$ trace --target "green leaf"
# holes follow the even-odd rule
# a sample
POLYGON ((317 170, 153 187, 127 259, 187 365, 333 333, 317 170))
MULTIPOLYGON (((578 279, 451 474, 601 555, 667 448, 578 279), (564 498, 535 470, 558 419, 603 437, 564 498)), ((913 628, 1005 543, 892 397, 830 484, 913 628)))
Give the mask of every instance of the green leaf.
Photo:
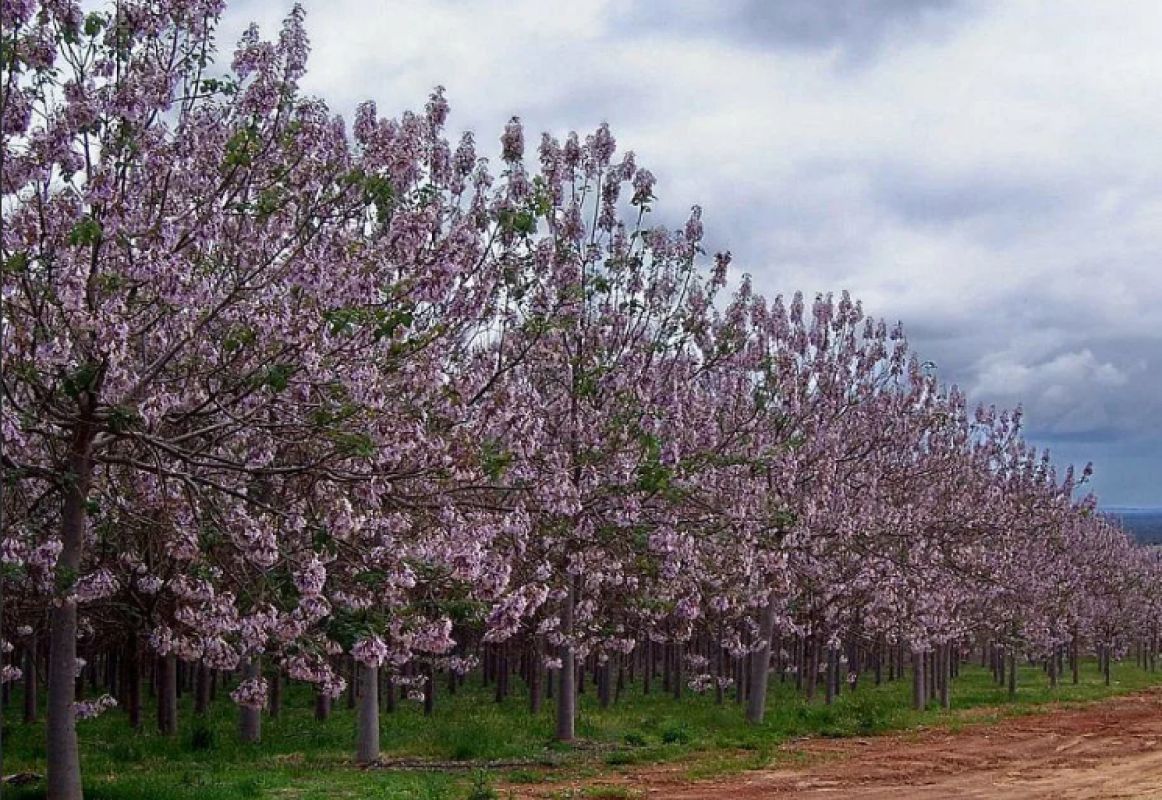
POLYGON ((334 434, 333 438, 340 452, 345 455, 365 458, 373 456, 376 450, 374 441, 367 433, 345 432, 334 434))
POLYGON ((401 326, 408 327, 414 322, 414 313, 409 309, 400 309, 390 313, 374 331, 374 340, 377 341, 384 338, 390 339, 393 335, 396 329, 401 326))
POLYGON ((293 365, 285 364, 275 364, 267 368, 263 374, 260 380, 261 385, 271 388, 275 393, 283 391, 288 387, 290 379, 294 371, 293 365))
POLYGON ((7 274, 17 274, 25 272, 29 266, 30 260, 29 256, 27 252, 20 251, 15 253, 6 260, 3 265, 3 272, 7 274))
POLYGON ((107 424, 111 432, 116 433, 123 433, 133 429, 141 427, 143 420, 135 408, 129 406, 119 405, 113 407, 110 411, 107 424))
POLYGON ((512 453, 502 449, 495 440, 488 439, 483 442, 481 450, 481 466, 485 473, 490 479, 495 481, 500 479, 507 468, 513 460, 512 453))
POLYGON ((93 389, 99 372, 97 365, 90 362, 79 367, 65 376, 62 382, 62 389, 69 398, 77 398, 83 393, 93 389))
POLYGON ((86 246, 98 242, 102 234, 102 228, 99 222, 87 215, 84 218, 75 224, 69 235, 69 243, 73 246, 86 246))
POLYGON ((103 30, 107 23, 107 19, 101 14, 97 12, 91 12, 85 19, 83 30, 86 35, 91 38, 96 36, 103 30))

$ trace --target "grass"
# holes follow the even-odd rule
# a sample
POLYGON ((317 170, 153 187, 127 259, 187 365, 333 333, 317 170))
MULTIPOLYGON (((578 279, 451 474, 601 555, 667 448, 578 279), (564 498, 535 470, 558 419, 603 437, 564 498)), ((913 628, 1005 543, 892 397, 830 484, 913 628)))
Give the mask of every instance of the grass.
MULTIPOLYGON (((581 698, 577 731, 586 746, 575 748, 554 743, 551 706, 532 718, 520 693, 497 705, 484 689, 467 687, 454 696, 442 695, 431 718, 412 702, 381 718, 383 756, 465 761, 464 771, 361 770, 352 764, 355 716, 340 703, 327 723, 314 721, 312 696, 301 686, 288 691, 283 714, 276 720, 264 719, 263 743, 251 746, 238 741, 236 713, 229 701, 221 698, 204 721, 193 717, 189 696, 182 699, 180 735, 169 739, 153 732, 149 723, 142 732, 129 731, 119 710, 78 724, 88 800, 234 800, 241 797, 274 800, 372 799, 449 800, 505 796, 491 789, 494 777, 516 785, 582 778, 645 763, 681 761, 690 780, 769 766, 781 742, 797 737, 864 735, 912 727, 943 725, 953 729, 1014 714, 1033 713, 1050 702, 1085 702, 1162 683, 1162 673, 1147 673, 1128 663, 1114 665, 1112 686, 1106 688, 1094 664, 1086 664, 1080 686, 1065 682, 1051 691, 1040 668, 1022 667, 1017 700, 1007 703, 1007 690, 993 683, 988 671, 966 664, 952 691, 953 712, 910 710, 910 682, 905 680, 843 693, 832 706, 805 702, 790 683, 773 682, 765 724, 746 726, 740 707, 729 700, 719 707, 710 696, 688 695, 681 700, 632 690, 617 705, 602 711, 591 691, 581 698), (480 774, 478 767, 488 761, 522 761, 492 775, 480 774)), ((29 726, 19 722, 20 689, 14 691, 4 730, 4 772, 44 772, 43 722, 29 726)), ((43 798, 43 787, 6 788, 4 796, 13 800, 43 798)), ((619 797, 631 794, 599 794, 623 789, 594 787, 582 797, 619 797)))

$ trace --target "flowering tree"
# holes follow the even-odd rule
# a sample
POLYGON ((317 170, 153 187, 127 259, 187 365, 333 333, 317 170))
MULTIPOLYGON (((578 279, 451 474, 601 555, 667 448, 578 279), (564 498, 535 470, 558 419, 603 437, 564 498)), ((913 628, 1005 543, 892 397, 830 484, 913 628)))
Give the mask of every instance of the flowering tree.
MULTIPOLYGON (((291 563, 301 563, 303 537, 314 526, 341 533, 350 509, 328 486, 370 482, 382 492, 399 473, 415 469, 399 442, 416 421, 385 398, 438 393, 448 347, 438 345, 486 316, 491 288, 480 270, 481 246, 468 213, 454 220, 435 212, 418 180, 422 166, 451 169, 444 152, 415 141, 416 118, 370 130, 361 117, 356 134, 385 142, 353 154, 340 121, 296 90, 307 58, 301 9, 291 13, 276 43, 262 42, 253 27, 244 35, 228 74, 211 73, 212 31, 222 3, 206 2, 126 3, 84 16, 75 3, 6 4, 5 28, 18 44, 5 72, 4 147, 4 462, 7 475, 33 486, 9 549, 48 553, 54 585, 48 719, 49 792, 55 799, 81 796, 72 703, 78 602, 113 588, 93 542, 125 493, 144 495, 158 512, 151 529, 171 558, 222 570, 222 559, 244 566, 234 577, 271 573, 289 548, 291 563)), ((239 609, 240 594, 216 591, 210 584, 186 600, 218 604, 207 625, 175 638, 164 629, 153 637, 158 653, 232 651, 222 663, 257 657, 272 636, 288 643, 309 634, 320 607, 284 619, 258 591, 239 609)), ((262 681, 255 675, 235 696, 246 705, 258 705, 262 681)), ((439 128, 445 109, 438 94, 422 127, 439 128)))
POLYGON ((543 669, 558 677, 557 737, 573 739, 578 667, 591 660, 608 703, 611 666, 638 654, 648 685, 661 643, 676 695, 689 665, 694 688, 749 692, 747 718, 762 722, 772 657, 795 668, 810 697, 824 669, 829 701, 839 691, 842 663, 855 683, 861 656, 911 651, 918 707, 938 684, 943 702, 966 643, 1006 651, 1012 692, 1018 653, 1046 660, 1052 683, 1067 644, 1075 674, 1082 646, 1096 649, 1105 669, 1135 641, 1157 650, 1160 562, 1074 497, 1089 472, 1062 474, 1021 438, 1020 412, 968 407, 912 356, 901 331, 869 319, 849 295, 763 300, 744 278, 731 301, 717 305, 730 256, 703 271, 701 209, 677 231, 646 225, 656 182, 602 125, 587 137, 542 138, 535 170, 525 164, 524 130, 515 118, 501 136, 501 172, 493 176, 468 133, 453 146, 443 134, 449 107, 438 89, 421 112, 383 119, 370 103, 359 107, 350 133, 322 102, 299 93, 308 49, 297 7, 273 42, 248 28, 225 71, 212 62, 221 0, 129 0, 86 14, 71 0, 3 4, 2 408, 5 604, 0 681, 25 680, 26 720, 36 719, 38 638, 48 633, 48 783, 53 800, 82 796, 75 721, 112 707, 112 697, 77 698, 73 681, 87 658, 127 656, 129 719, 140 723, 139 642, 146 642, 161 666, 160 728, 175 732, 177 663, 239 672, 240 736, 255 741, 272 688, 263 670, 314 684, 323 698, 343 692, 335 660, 350 655, 361 687, 356 755, 365 763, 379 757, 378 685, 383 669, 433 709, 436 670, 464 673, 493 653, 506 688, 511 643, 524 644, 532 709, 539 709, 543 669))

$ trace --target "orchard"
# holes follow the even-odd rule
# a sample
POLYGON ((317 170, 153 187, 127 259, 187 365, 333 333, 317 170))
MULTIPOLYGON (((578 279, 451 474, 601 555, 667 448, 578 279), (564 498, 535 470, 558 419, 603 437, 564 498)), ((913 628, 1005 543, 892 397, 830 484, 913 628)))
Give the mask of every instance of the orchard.
POLYGON ((69 0, 3 3, 3 533, 3 682, 23 686, 23 722, 45 725, 48 798, 83 797, 77 721, 103 713, 172 736, 179 730, 179 692, 193 694, 195 715, 232 700, 241 741, 261 742, 264 716, 279 714, 290 685, 311 685, 320 721, 343 696, 357 707, 350 749, 356 763, 375 763, 397 702, 441 714, 441 694, 482 680, 499 700, 522 691, 532 715, 553 707, 557 739, 574 740, 577 694, 588 681, 604 707, 629 692, 707 693, 761 726, 771 681, 790 682, 819 704, 888 680, 910 679, 914 706, 950 705, 953 676, 977 659, 1016 695, 1018 666, 1039 663, 1049 684, 1076 682, 1082 660, 1096 657, 1103 672, 1131 652, 1153 669, 1162 625, 1162 556, 1132 542, 1081 493, 1090 471, 1059 467, 1022 438, 1022 411, 977 406, 910 350, 903 328, 869 316, 849 294, 765 298, 731 272, 730 255, 705 253, 700 208, 675 230, 652 224, 655 177, 601 125, 590 134, 530 141, 516 117, 501 132, 497 162, 482 157, 472 135, 449 136, 442 88, 419 110, 389 119, 365 102, 349 124, 299 89, 309 50, 298 8, 272 42, 247 29, 227 65, 213 56, 221 0, 128 0, 88 13, 69 0))

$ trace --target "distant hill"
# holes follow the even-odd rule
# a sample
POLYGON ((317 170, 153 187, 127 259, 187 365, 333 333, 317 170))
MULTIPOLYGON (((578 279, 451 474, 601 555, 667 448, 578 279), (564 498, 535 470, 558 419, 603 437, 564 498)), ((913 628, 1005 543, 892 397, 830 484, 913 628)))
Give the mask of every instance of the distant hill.
POLYGON ((1104 514, 1120 522, 1125 530, 1136 538, 1139 542, 1162 545, 1162 508, 1109 508, 1101 510, 1104 514))

